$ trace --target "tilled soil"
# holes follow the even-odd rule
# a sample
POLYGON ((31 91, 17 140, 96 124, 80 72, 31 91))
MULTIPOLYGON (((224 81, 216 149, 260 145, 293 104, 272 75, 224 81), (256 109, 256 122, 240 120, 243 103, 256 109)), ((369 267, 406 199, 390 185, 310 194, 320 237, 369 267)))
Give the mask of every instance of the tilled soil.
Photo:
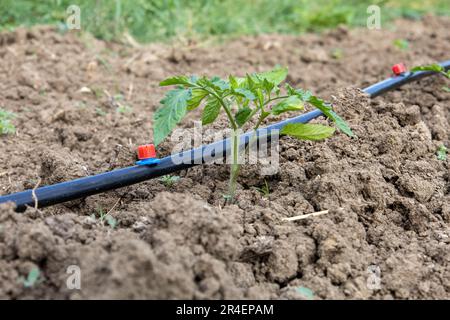
MULTIPOLYGON (((442 77, 432 77, 372 100, 355 88, 363 87, 389 76, 391 64, 403 61, 409 66, 450 59, 450 22, 448 18, 425 17, 422 21, 400 21, 380 31, 337 29, 320 35, 247 37, 212 46, 196 43, 157 44, 137 47, 102 42, 83 34, 61 34, 46 26, 0 35, 0 107, 16 113, 17 134, 0 137, 0 195, 93 174, 133 164, 135 146, 151 142, 151 118, 165 90, 158 87, 159 80, 174 74, 201 74, 225 76, 269 69, 278 63, 290 68, 289 81, 331 100, 359 138, 352 139, 339 133, 324 142, 300 142, 290 138, 281 138, 280 171, 272 176, 261 176, 257 166, 244 166, 239 182, 237 204, 225 206, 223 197, 228 181, 228 166, 208 165, 179 173, 181 178, 171 186, 155 180, 78 201, 39 210, 31 208, 24 213, 15 213, 11 205, 0 206, 0 298, 185 298, 189 299, 218 298, 322 299, 361 298, 379 299, 450 298, 450 187, 449 160, 439 161, 436 156, 437 147, 450 142, 450 94, 441 89, 447 84, 442 77), (81 290, 72 290, 67 287, 69 265, 79 266, 81 271, 81 290), (329 209, 329 213, 291 223, 282 218, 329 209), (35 267, 40 269, 40 279, 31 285, 24 285, 24 279, 35 267), (410 49, 397 49, 392 42, 399 38, 409 40, 410 49), (266 198, 253 187, 263 187, 266 179, 271 192, 266 198), (99 218, 100 211, 116 218, 117 226, 99 218)), ((190 129, 199 113, 193 111, 181 125, 190 129)), ((172 144, 166 142, 161 147, 161 155, 167 155, 172 144)), ((223 120, 214 127, 224 129, 223 120)))

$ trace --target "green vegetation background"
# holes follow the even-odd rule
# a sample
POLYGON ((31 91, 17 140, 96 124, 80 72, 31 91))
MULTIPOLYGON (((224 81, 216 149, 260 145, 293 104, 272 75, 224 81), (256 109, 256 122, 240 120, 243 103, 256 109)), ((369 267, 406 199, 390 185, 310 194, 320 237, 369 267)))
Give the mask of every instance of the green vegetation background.
POLYGON ((19 26, 30 26, 36 24, 56 24, 64 31, 67 7, 75 3, 82 9, 81 26, 84 31, 88 31, 100 38, 108 40, 119 39, 126 31, 140 42, 165 41, 175 37, 190 38, 202 38, 212 36, 227 37, 232 36, 265 33, 298 33, 306 31, 317 31, 343 24, 354 26, 366 24, 367 15, 366 10, 369 5, 376 4, 382 8, 382 23, 397 17, 419 18, 422 14, 431 13, 441 15, 450 15, 450 0, 346 0, 191 0, 24 0, 0 0, 0 30, 9 30, 19 26))

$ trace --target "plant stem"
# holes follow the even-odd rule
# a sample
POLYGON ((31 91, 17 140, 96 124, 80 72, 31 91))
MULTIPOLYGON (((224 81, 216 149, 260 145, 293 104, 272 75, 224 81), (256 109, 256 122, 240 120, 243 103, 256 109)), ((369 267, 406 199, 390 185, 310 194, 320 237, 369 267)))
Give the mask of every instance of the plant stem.
POLYGON ((239 135, 238 130, 232 130, 232 143, 233 161, 231 165, 230 171, 230 175, 228 195, 228 200, 230 203, 234 202, 234 198, 236 190, 237 184, 237 178, 239 174, 240 169, 239 158, 239 135))

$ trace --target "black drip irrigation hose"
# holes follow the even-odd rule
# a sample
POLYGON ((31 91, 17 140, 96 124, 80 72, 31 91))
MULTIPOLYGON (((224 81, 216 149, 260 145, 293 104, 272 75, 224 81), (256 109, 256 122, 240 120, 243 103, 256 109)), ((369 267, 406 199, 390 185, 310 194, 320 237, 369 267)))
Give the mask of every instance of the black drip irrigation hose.
MULTIPOLYGON (((115 189, 127 186, 169 174, 201 164, 210 162, 219 158, 223 158, 230 153, 231 144, 229 139, 220 141, 176 154, 160 159, 159 163, 153 166, 132 166, 57 184, 38 188, 34 190, 28 190, 0 197, 0 203, 13 202, 16 206, 16 211, 21 212, 25 211, 27 207, 36 205, 40 208, 93 195, 115 189), (180 159, 188 159, 188 161, 180 161, 180 159)), ((399 87, 407 83, 412 82, 437 73, 428 71, 420 71, 418 72, 406 72, 398 76, 392 77, 363 89, 372 98, 399 87)), ((279 130, 289 123, 305 123, 322 115, 320 110, 316 109, 312 111, 293 118, 282 121, 257 130, 257 141, 264 137, 266 141, 270 140, 271 133, 279 130)), ((240 136, 240 148, 247 146, 254 132, 249 132, 240 136)), ((440 63, 446 70, 450 69, 450 60, 440 63)))

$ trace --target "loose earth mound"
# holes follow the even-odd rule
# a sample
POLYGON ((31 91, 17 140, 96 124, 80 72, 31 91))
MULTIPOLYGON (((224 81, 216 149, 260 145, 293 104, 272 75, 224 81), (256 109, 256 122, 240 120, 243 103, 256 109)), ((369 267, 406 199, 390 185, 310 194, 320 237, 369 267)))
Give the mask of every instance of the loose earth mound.
MULTIPOLYGON (((0 195, 93 174, 133 164, 135 146, 151 142, 151 118, 165 90, 158 87, 159 80, 174 74, 241 75, 245 72, 262 71, 279 64, 290 67, 289 81, 331 101, 359 138, 353 139, 339 133, 325 142, 301 142, 288 138, 281 138, 280 172, 272 176, 260 176, 258 166, 244 166, 236 205, 223 206, 229 168, 225 165, 210 165, 179 172, 180 179, 172 185, 155 180, 81 200, 39 210, 30 207, 24 214, 15 213, 11 205, 0 206, 0 298, 227 298, 286 298, 290 299, 357 298, 385 299, 398 298, 450 298, 450 187, 449 160, 437 160, 436 152, 439 146, 450 142, 450 94, 441 89, 449 84, 443 78, 435 76, 372 100, 355 88, 367 86, 390 75, 390 65, 403 61, 409 66, 450 59, 450 19, 427 17, 420 21, 400 21, 380 31, 337 29, 321 35, 244 37, 221 45, 195 43, 159 44, 137 47, 101 42, 86 35, 60 34, 47 26, 0 34, 0 107, 16 113, 17 134, 0 137, 0 195), (73 290, 67 286, 68 268, 77 265, 81 272, 81 290, 73 290), (329 213, 295 222, 283 222, 282 218, 329 209, 329 213), (399 49, 392 43, 399 38, 409 41, 409 50, 399 49), (266 197, 254 187, 264 187, 266 179, 271 193, 266 197), (32 281, 37 269, 40 277, 32 281)), ((181 126, 192 128, 198 113, 191 113, 181 126)), ((171 146, 168 141, 161 146, 161 155, 167 155, 171 146)))

